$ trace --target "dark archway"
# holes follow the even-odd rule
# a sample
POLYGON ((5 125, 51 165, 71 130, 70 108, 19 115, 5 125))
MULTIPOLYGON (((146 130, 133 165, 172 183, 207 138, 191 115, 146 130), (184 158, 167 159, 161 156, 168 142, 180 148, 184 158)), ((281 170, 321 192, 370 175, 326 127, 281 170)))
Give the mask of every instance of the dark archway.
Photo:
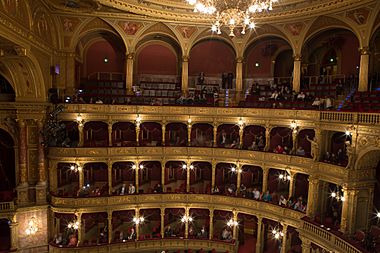
POLYGON ((10 134, 0 128, 0 201, 11 201, 13 198, 13 189, 15 188, 16 184, 15 158, 14 142, 10 134))
POLYGON ((10 225, 10 221, 7 219, 0 219, 0 252, 9 252, 9 251, 11 247, 11 236, 10 225))

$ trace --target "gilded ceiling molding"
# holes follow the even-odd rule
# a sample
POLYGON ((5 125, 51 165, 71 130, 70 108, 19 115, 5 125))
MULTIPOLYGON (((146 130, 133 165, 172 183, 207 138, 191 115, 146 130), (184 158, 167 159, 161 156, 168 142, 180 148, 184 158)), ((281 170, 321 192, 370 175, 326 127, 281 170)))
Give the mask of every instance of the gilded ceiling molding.
MULTIPOLYGON (((190 11, 182 12, 178 12, 178 9, 173 8, 159 9, 149 5, 145 5, 140 3, 122 0, 99 0, 98 3, 102 5, 133 13, 140 15, 154 17, 168 20, 177 21, 207 23, 207 24, 213 20, 204 16, 195 14, 190 11)), ((285 8, 288 10, 274 11, 270 13, 258 15, 255 19, 258 23, 271 21, 276 22, 276 18, 278 20, 285 18, 296 18, 308 16, 308 17, 320 15, 320 13, 332 13, 341 10, 354 7, 368 3, 373 2, 373 0, 360 1, 352 0, 336 0, 332 1, 325 1, 321 3, 310 6, 298 8, 285 8)))

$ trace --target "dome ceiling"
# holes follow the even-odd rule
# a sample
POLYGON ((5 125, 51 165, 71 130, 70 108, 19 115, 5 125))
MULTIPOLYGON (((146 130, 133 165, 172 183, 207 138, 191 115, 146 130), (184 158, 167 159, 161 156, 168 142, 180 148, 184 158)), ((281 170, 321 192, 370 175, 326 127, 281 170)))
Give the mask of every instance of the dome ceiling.
MULTIPOLYGON (((172 21, 188 22, 201 24, 211 22, 212 17, 193 12, 192 6, 188 5, 185 0, 49 0, 45 0, 48 5, 53 9, 67 12, 90 13, 104 15, 112 15, 119 18, 132 16, 146 18, 158 19, 172 21)), ((272 11, 258 14, 254 17, 256 21, 270 21, 274 22, 279 21, 283 22, 285 18, 289 19, 309 17, 338 11, 350 8, 354 8, 360 5, 373 2, 373 0, 281 0, 274 6, 272 11)))

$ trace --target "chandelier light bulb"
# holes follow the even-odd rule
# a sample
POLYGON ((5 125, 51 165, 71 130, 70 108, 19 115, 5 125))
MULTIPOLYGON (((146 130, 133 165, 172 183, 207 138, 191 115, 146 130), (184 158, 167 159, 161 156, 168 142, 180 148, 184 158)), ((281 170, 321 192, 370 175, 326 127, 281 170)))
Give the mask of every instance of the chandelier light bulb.
POLYGON ((73 165, 71 165, 70 168, 70 170, 73 170, 71 171, 75 170, 75 166, 73 165))
POLYGON ((379 211, 376 215, 377 218, 380 218, 380 213, 379 211))
POLYGON ((144 167, 141 163, 139 166, 140 169, 143 169, 144 167))
POLYGON ((184 163, 182 166, 182 169, 186 169, 187 167, 186 163, 185 165, 184 163))
POLYGON ((288 174, 286 178, 288 178, 286 179, 290 181, 291 180, 291 176, 289 175, 288 174))
POLYGON ((331 195, 331 197, 335 198, 337 195, 335 192, 332 192, 331 195))
POLYGON ((134 163, 132 166, 132 169, 136 169, 137 167, 134 163))
POLYGON ((281 173, 279 176, 279 179, 283 179, 284 177, 283 173, 282 175, 281 173))
POLYGON ((190 165, 190 169, 193 170, 194 168, 194 166, 192 165, 190 165))

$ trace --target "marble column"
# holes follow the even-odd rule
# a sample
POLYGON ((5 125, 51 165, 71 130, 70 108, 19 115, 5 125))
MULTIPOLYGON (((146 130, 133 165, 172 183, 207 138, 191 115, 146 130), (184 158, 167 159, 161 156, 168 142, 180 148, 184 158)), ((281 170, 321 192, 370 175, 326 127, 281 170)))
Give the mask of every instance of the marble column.
POLYGON ((113 187, 112 186, 112 177, 113 167, 113 163, 110 158, 109 160, 108 158, 107 162, 108 168, 108 192, 109 196, 112 196, 113 187))
MULTIPOLYGON (((189 222, 191 221, 186 220, 185 223, 185 239, 189 238, 188 237, 189 231, 189 222)), ((188 217, 189 217, 189 209, 187 206, 185 209, 185 216, 188 217)))
POLYGON ((296 154, 296 151, 298 147, 297 148, 298 140, 298 132, 295 128, 293 131, 292 129, 292 140, 293 148, 292 146, 291 154, 296 154))
POLYGON ((300 236, 300 238, 302 241, 302 246, 301 244, 302 249, 302 253, 310 253, 311 251, 311 241, 305 238, 300 236))
POLYGON ((238 162, 236 165, 237 181, 237 183, 235 195, 237 196, 240 191, 242 171, 241 168, 241 166, 238 162))
POLYGON ((316 215, 317 209, 318 207, 320 202, 318 201, 319 199, 319 179, 316 177, 312 175, 310 175, 308 181, 309 181, 308 196, 308 200, 306 214, 307 216, 312 218, 316 215))
POLYGON ((112 147, 112 129, 113 123, 114 122, 110 121, 108 123, 108 146, 111 147, 112 147))
POLYGON ((126 89, 127 95, 132 95, 133 93, 133 70, 134 58, 134 54, 132 53, 128 54, 127 53, 126 60, 126 89))
POLYGON ((47 202, 46 198, 47 190, 47 180, 45 164, 45 150, 43 145, 44 139, 42 134, 44 125, 42 120, 38 120, 37 122, 38 130, 38 164, 39 180, 36 186, 36 203, 41 204, 43 204, 47 202))
POLYGON ((189 160, 186 165, 186 192, 189 193, 190 191, 190 178, 191 168, 190 170, 191 163, 189 160))
POLYGON ((108 220, 108 243, 111 243, 113 238, 113 233, 112 218, 112 211, 108 211, 107 214, 108 218, 107 216, 108 220))
POLYGON ((191 138, 192 124, 188 124, 187 127, 187 145, 190 146, 191 146, 191 138))
POLYGON ((165 146, 166 143, 165 142, 166 128, 166 121, 163 121, 161 127, 162 125, 162 146, 165 146))
POLYGON ((243 96, 242 92, 243 88, 243 58, 240 57, 236 59, 236 99, 237 105, 243 96))
POLYGON ((287 247, 286 249, 287 239, 287 230, 288 226, 287 224, 283 224, 283 229, 282 231, 283 235, 281 243, 281 253, 287 253, 287 247))
MULTIPOLYGON (((140 234, 140 225, 139 223, 135 223, 136 239, 137 240, 139 240, 140 234)), ((135 216, 138 220, 140 217, 140 210, 139 208, 135 208, 135 216)))
POLYGON ((217 163, 215 159, 212 159, 212 171, 211 186, 211 194, 215 186, 216 171, 216 167, 217 163))
POLYGON ((213 221, 214 213, 214 209, 210 209, 209 212, 210 210, 209 216, 210 220, 209 221, 209 240, 212 240, 213 238, 213 221))
POLYGON ((140 129, 140 124, 136 124, 135 126, 136 136, 136 145, 139 146, 140 145, 139 141, 140 129))
POLYGON ((80 163, 78 165, 79 181, 79 189, 82 189, 84 185, 84 173, 83 169, 84 164, 80 163))
POLYGON ((161 221, 161 225, 160 229, 161 237, 164 238, 165 226, 165 208, 161 207, 160 209, 161 221))
POLYGON ((166 162, 167 161, 163 160, 161 162, 161 185, 164 193, 165 191, 166 193, 165 180, 165 174, 166 162))
POLYGON ((78 128, 79 140, 78 147, 83 147, 84 145, 84 124, 85 124, 83 121, 78 123, 78 128))
POLYGON ((138 194, 139 192, 139 171, 141 170, 140 168, 140 164, 137 160, 135 163, 136 164, 135 175, 135 189, 136 187, 135 193, 138 194))
POLYGON ((242 149, 243 145, 243 140, 244 126, 242 125, 243 126, 239 126, 239 148, 242 149))
POLYGON ((289 196, 295 197, 294 196, 295 189, 295 185, 296 179, 295 181, 296 176, 296 173, 290 173, 289 188, 289 196))
POLYGON ((343 233, 351 234, 355 233, 356 228, 358 204, 358 196, 359 190, 357 189, 348 189, 345 185, 343 188, 343 196, 345 197, 345 201, 343 201, 342 208, 341 216, 340 231, 343 233))
POLYGON ((294 61, 293 76, 293 89, 294 91, 299 92, 301 87, 301 61, 302 59, 300 54, 297 54, 293 56, 294 61))
POLYGON ((19 225, 17 222, 13 222, 13 220, 9 226, 10 228, 10 234, 11 240, 10 251, 13 252, 17 251, 18 245, 18 239, 19 233, 18 229, 19 225))
POLYGON ((27 164, 27 125, 25 120, 21 119, 18 120, 19 128, 19 183, 17 187, 18 203, 19 205, 27 204, 29 200, 28 195, 28 185, 27 164))
POLYGON ((263 178, 262 193, 265 193, 267 191, 268 185, 268 181, 269 169, 271 168, 267 167, 263 167, 263 178))
POLYGON ((218 124, 214 122, 213 127, 213 147, 217 147, 217 132, 218 124))
POLYGON ((368 90, 368 82, 369 62, 369 49, 368 47, 364 47, 360 49, 360 55, 361 53, 360 60, 359 79, 358 91, 361 92, 369 91, 368 90))
POLYGON ((188 94, 188 64, 189 56, 183 56, 182 59, 182 83, 181 88, 183 96, 188 94))
POLYGON ((84 237, 84 228, 83 230, 84 225, 84 221, 82 221, 82 213, 77 213, 76 215, 76 219, 79 224, 78 229, 78 240, 77 245, 80 245, 81 244, 84 237))
POLYGON ((263 228, 262 217, 258 216, 257 217, 257 234, 256 249, 255 253, 262 253, 263 251, 264 242, 263 241, 263 228))
MULTIPOLYGON (((234 240, 237 240, 238 238, 238 226, 233 225, 233 232, 232 236, 234 240)), ((238 221, 238 213, 235 209, 233 212, 233 221, 238 221)))

